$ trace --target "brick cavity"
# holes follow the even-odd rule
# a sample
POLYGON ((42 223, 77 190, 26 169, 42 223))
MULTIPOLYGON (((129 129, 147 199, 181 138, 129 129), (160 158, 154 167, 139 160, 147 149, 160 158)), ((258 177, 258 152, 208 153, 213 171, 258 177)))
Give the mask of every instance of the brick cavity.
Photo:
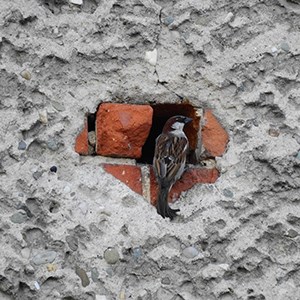
POLYGON ((129 104, 101 103, 96 112, 87 114, 84 119, 84 128, 77 137, 75 143, 75 151, 81 155, 99 155, 112 157, 111 164, 103 164, 103 168, 117 179, 124 183, 135 192, 147 198, 149 202, 155 205, 157 196, 157 185, 152 166, 156 138, 161 132, 166 121, 171 117, 177 115, 183 115, 194 119, 184 129, 190 143, 190 153, 187 161, 189 167, 182 177, 173 187, 169 196, 170 202, 178 199, 181 193, 189 189, 198 183, 214 183, 220 175, 215 165, 215 156, 222 156, 226 149, 229 138, 227 133, 211 110, 205 110, 195 107, 187 102, 176 104, 133 105, 129 104), (137 161, 134 165, 114 163, 114 158, 132 158, 137 161))
POLYGON ((200 135, 200 118, 201 116, 198 110, 188 103, 181 103, 179 104, 160 104, 152 105, 153 113, 153 117, 152 126, 148 137, 143 147, 142 151, 142 155, 138 162, 141 163, 152 164, 154 154, 155 144, 156 139, 161 133, 164 125, 169 118, 176 115, 183 115, 192 118, 193 120, 191 123, 186 125, 184 130, 189 140, 190 148, 190 156, 187 162, 195 162, 196 158, 196 154, 198 147, 198 143, 201 139, 200 135))

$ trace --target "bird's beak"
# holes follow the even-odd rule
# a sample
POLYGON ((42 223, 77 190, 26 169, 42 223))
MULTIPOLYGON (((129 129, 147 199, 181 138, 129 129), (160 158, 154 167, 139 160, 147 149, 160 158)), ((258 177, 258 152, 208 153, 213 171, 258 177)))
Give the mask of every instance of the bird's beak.
POLYGON ((187 117, 185 117, 184 123, 186 124, 192 121, 194 119, 187 117))

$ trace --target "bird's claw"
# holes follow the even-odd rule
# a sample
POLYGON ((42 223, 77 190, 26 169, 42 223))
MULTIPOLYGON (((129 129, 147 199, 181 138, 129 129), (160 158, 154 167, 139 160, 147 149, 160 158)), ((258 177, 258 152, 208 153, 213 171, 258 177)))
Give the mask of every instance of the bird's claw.
POLYGON ((167 209, 167 215, 172 221, 173 219, 173 218, 177 216, 177 212, 181 211, 179 210, 181 209, 173 209, 169 207, 167 209))
POLYGON ((158 214, 160 214, 163 218, 167 217, 171 219, 169 220, 173 220, 177 215, 177 212, 181 211, 179 210, 181 209, 173 209, 169 207, 171 206, 167 206, 165 210, 165 211, 162 212, 162 211, 157 210, 158 214))

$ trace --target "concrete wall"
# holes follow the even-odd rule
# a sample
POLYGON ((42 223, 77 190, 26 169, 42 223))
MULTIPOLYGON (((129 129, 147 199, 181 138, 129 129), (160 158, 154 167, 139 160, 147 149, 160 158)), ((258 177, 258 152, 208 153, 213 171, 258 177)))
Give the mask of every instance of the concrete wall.
POLYGON ((236 299, 299 299, 300 257, 299 241, 300 219, 300 151, 300 89, 299 69, 300 39, 300 1, 222 0, 218 1, 86 0, 47 0, 7 1, 1 0, 0 5, 0 209, 0 299, 141 299, 185 300, 236 299), (215 184, 199 184, 183 194, 173 207, 180 208, 180 216, 171 222, 160 217, 153 206, 105 171, 100 165, 108 159, 101 157, 80 157, 74 150, 75 139, 84 126, 83 117, 87 112, 95 112, 100 102, 147 103, 175 103, 188 98, 194 106, 212 110, 230 137, 227 152, 216 160, 221 175, 215 184))

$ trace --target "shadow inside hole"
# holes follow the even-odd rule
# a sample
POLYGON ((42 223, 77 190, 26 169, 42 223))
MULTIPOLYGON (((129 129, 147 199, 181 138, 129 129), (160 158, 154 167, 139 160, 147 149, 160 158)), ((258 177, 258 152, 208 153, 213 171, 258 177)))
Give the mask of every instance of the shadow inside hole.
POLYGON ((95 131, 96 123, 96 113, 88 113, 87 115, 88 131, 88 132, 95 131))
POLYGON ((148 164, 152 164, 153 160, 154 153, 155 147, 155 141, 157 137, 161 134, 164 126, 167 120, 171 117, 177 115, 183 115, 192 118, 193 122, 185 126, 184 130, 189 140, 190 150, 190 154, 188 158, 188 163, 196 163, 192 157, 197 147, 199 126, 199 122, 200 118, 197 113, 197 111, 191 104, 187 103, 180 104, 160 104, 152 105, 153 110, 153 114, 152 125, 149 135, 142 149, 142 154, 141 158, 136 161, 139 163, 148 164))
POLYGON ((87 119, 88 138, 88 149, 89 155, 96 155, 96 113, 88 113, 86 117, 87 119))
POLYGON ((59 211, 60 205, 58 202, 54 201, 53 200, 50 204, 49 209, 50 213, 57 213, 59 211))

